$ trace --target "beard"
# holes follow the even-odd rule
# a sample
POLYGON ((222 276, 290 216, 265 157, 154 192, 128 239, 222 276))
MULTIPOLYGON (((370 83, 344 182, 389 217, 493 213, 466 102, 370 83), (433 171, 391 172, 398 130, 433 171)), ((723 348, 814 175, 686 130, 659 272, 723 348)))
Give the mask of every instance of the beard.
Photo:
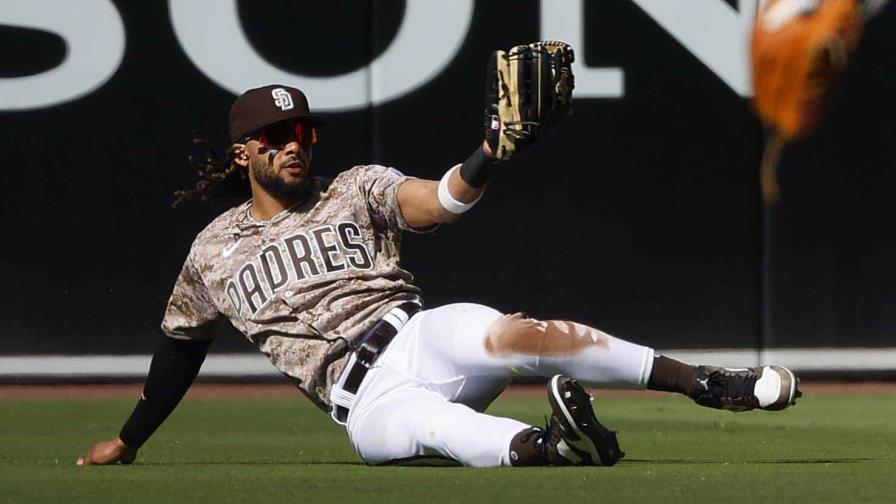
POLYGON ((306 195, 310 186, 310 176, 306 176, 288 181, 279 176, 279 174, 272 166, 273 160, 271 156, 268 163, 260 159, 250 161, 250 167, 257 183, 268 193, 273 196, 278 198, 295 199, 301 199, 306 195))

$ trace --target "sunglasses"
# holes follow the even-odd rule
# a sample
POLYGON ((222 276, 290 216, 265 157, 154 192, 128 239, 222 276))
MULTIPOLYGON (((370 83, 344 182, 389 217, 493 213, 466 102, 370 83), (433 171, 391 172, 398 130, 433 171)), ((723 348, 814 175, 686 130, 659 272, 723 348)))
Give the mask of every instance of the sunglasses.
POLYGON ((286 121, 282 121, 263 127, 248 135, 244 138, 256 140, 264 146, 270 148, 281 148, 289 143, 294 141, 305 147, 315 144, 317 140, 317 136, 316 129, 310 125, 297 120, 290 120, 286 121))

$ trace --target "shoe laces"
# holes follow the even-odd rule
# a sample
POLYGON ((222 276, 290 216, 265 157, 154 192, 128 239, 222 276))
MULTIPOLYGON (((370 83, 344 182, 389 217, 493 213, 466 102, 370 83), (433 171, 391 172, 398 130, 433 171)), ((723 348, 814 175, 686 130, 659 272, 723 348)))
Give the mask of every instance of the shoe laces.
POLYGON ((556 463, 558 458, 562 458, 557 452, 557 445, 561 439, 562 427, 559 421, 552 416, 549 418, 545 416, 545 426, 542 428, 533 428, 524 434, 520 439, 520 443, 531 443, 539 451, 543 454, 550 463, 556 463))
POLYGON ((703 390, 697 390, 697 396, 709 396, 724 403, 744 404, 754 402, 754 386, 759 377, 752 369, 740 369, 734 370, 723 368, 717 368, 697 379, 703 390))
POLYGON ((751 395, 753 394, 753 388, 758 377, 755 373, 750 370, 740 371, 730 371, 724 370, 717 370, 710 374, 709 382, 716 384, 725 390, 729 396, 736 397, 751 395))

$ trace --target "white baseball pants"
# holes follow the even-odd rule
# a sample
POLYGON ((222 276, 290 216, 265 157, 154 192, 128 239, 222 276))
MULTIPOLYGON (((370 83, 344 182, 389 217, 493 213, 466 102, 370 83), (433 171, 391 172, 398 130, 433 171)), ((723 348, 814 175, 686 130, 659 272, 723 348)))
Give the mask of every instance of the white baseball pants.
POLYGON ((508 452, 511 438, 530 425, 515 420, 482 413, 515 376, 551 376, 558 373, 573 377, 587 385, 610 385, 644 388, 651 371, 654 353, 652 349, 625 341, 580 324, 558 321, 538 321, 519 314, 504 315, 489 307, 473 304, 453 304, 417 313, 402 328, 365 377, 349 414, 346 425, 351 443, 360 457, 369 464, 392 463, 426 464, 451 462, 477 467, 510 465, 508 452))

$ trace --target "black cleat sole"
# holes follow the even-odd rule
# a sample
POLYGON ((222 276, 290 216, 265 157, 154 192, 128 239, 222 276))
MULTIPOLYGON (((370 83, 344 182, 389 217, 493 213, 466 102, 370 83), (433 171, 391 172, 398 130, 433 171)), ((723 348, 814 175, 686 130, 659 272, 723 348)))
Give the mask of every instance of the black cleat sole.
POLYGON ((551 379, 549 387, 549 401, 564 430, 565 437, 568 445, 587 465, 595 465, 612 466, 626 455, 619 447, 616 433, 599 422, 590 403, 591 397, 576 380, 557 375, 551 379), (578 404, 572 399, 577 396, 584 404, 578 404))

